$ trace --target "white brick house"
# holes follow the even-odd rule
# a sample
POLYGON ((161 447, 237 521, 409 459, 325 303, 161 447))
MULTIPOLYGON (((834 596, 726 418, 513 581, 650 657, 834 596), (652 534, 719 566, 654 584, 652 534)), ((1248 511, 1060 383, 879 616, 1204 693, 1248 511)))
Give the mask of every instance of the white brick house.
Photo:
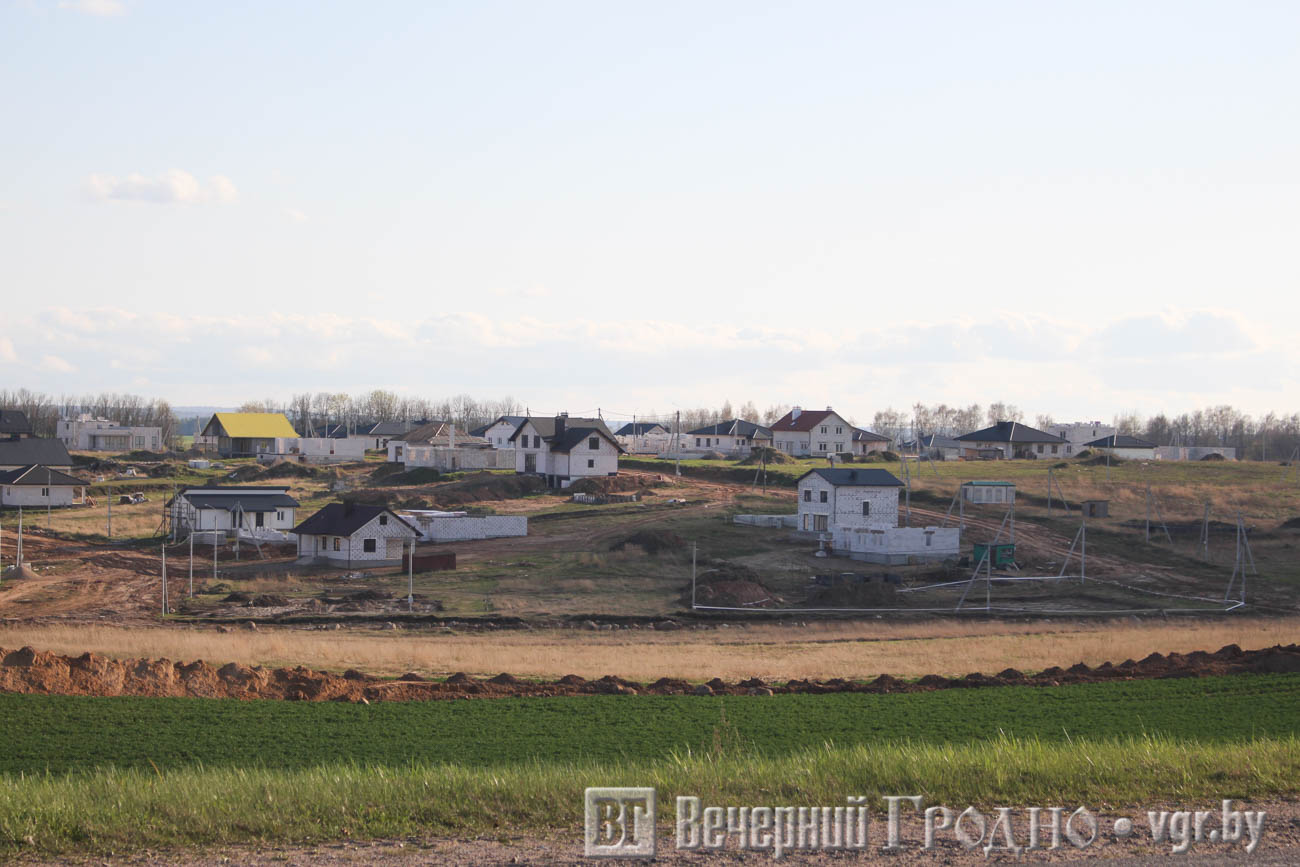
POLYGON ((490 424, 475 428, 469 431, 470 436, 484 438, 492 448, 501 449, 508 448, 510 437, 527 418, 523 416, 501 416, 490 424))
POLYGON ((871 451, 888 449, 890 442, 887 438, 855 427, 828 407, 825 411, 806 411, 796 407, 771 426, 772 446, 777 450, 796 457, 824 457, 834 454, 849 453, 864 455, 871 451))
POLYGON ((10 470, 0 470, 0 507, 64 507, 84 503, 88 483, 48 466, 33 465, 10 470))
POLYGON ((728 455, 743 456, 750 454, 756 447, 770 447, 772 443, 772 431, 764 427, 741 419, 732 419, 689 431, 684 438, 683 444, 686 450, 695 451, 717 451, 728 455))
POLYGON ((898 527, 898 491, 904 484, 887 470, 877 469, 817 468, 803 475, 797 482, 798 498, 798 529, 810 532, 830 532, 840 528, 884 529, 898 527))
POLYGON ((420 535, 410 524, 386 507, 349 503, 330 503, 292 530, 298 536, 298 563, 322 563, 346 567, 363 566, 397 565, 403 562, 404 553, 420 535))
POLYGON ((516 451, 516 473, 543 476, 550 488, 566 488, 576 479, 616 475, 618 471, 618 457, 625 452, 601 419, 571 418, 564 414, 553 417, 528 417, 510 438, 510 444, 516 451))

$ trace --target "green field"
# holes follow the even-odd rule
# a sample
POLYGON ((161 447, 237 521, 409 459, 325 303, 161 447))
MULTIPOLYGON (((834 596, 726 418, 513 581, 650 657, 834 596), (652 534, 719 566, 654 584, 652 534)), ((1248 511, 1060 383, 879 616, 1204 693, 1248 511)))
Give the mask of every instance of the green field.
POLYGON ((450 763, 475 767, 503 766, 525 761, 655 761, 676 753, 713 751, 720 744, 752 754, 781 755, 828 742, 846 746, 901 739, 930 744, 977 742, 1001 735, 1052 742, 1077 737, 1109 739, 1142 734, 1210 743, 1300 734, 1300 674, 1135 681, 1050 687, 1008 687, 889 695, 853 694, 710 697, 618 696, 354 704, 195 699, 107 698, 31 695, 0 695, 0 730, 8 732, 0 770, 11 774, 72 771, 104 766, 171 769, 186 765, 295 768, 336 761, 367 764, 450 763))
POLYGON ((1011 687, 894 695, 843 694, 716 697, 609 696, 366 705, 182 699, 0 695, 0 729, 7 734, 0 785, 0 855, 119 851, 145 848, 532 831, 573 833, 581 818, 582 789, 590 785, 652 785, 665 794, 699 794, 714 803, 831 804, 851 795, 922 793, 930 803, 1087 803, 1095 806, 1189 799, 1292 797, 1300 791, 1300 675, 1263 675, 1061 686, 1052 688, 1011 687))

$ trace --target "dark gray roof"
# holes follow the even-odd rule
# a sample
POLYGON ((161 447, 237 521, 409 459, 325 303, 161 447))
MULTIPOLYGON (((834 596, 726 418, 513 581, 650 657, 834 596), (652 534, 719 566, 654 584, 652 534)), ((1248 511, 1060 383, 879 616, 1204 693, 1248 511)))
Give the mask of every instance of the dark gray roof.
POLYGON ((771 429, 740 419, 732 419, 689 431, 687 435, 696 436, 736 436, 765 439, 771 438, 772 434, 771 429))
POLYGON ((366 433, 370 436, 384 436, 392 438, 398 437, 410 430, 428 423, 428 420, 421 419, 409 422, 401 421, 390 421, 380 422, 372 426, 366 433))
POLYGON ((4 409, 0 411, 0 435, 32 435, 32 427, 24 412, 20 410, 4 409))
POLYGON ((1115 448, 1132 448, 1151 449, 1155 448, 1157 444, 1127 435, 1110 435, 1084 444, 1088 447, 1115 448))
POLYGON ((858 428, 853 428, 853 441, 887 442, 891 442, 890 438, 877 434, 873 432, 858 428))
POLYGON ((486 435, 487 430, 500 423, 505 422, 513 426, 515 429, 526 420, 526 416, 502 416, 487 424, 479 426, 470 430, 469 433, 472 436, 482 437, 486 435))
MULTIPOLYGON (((539 435, 549 443, 555 437, 557 417, 549 416, 527 417, 516 428, 510 439, 512 441, 517 437, 525 422, 531 423, 539 435)), ((616 442, 613 434, 602 419, 575 417, 563 417, 566 431, 575 429, 593 429, 599 431, 612 441, 616 442)))
POLYGON ((616 433, 617 436, 644 436, 651 432, 657 428, 662 430, 666 433, 669 432, 668 428, 663 424, 656 422, 638 422, 624 424, 616 433))
POLYGON ((599 427, 593 426, 567 427, 563 436, 553 436, 547 440, 551 451, 559 453, 567 453, 584 442, 590 437, 597 436, 602 437, 609 441, 620 453, 624 452, 621 446, 609 431, 603 425, 599 427))
POLYGON ((815 468, 804 474, 796 481, 801 481, 809 475, 817 474, 834 486, 900 487, 904 484, 890 472, 882 469, 815 468))
POLYGON ((0 471, 0 484, 12 486, 87 486, 88 482, 46 466, 33 465, 7 471, 0 471))
POLYGON ((1064 444, 1068 440, 1017 422, 1000 421, 994 426, 955 437, 960 441, 987 442, 1064 444))
POLYGON ((420 426, 406 431, 395 438, 404 442, 419 444, 428 442, 436 438, 448 436, 451 426, 448 422, 440 421, 431 421, 420 426))
POLYGON ((0 440, 0 465, 19 466, 40 465, 58 467, 71 467, 72 460, 65 446, 60 440, 45 438, 25 438, 13 440, 0 440))
MULTIPOLYGON (((953 438, 935 434, 925 435, 920 437, 920 447, 929 449, 938 448, 960 448, 960 443, 953 438)), ((909 441, 900 446, 906 450, 913 450, 917 447, 915 441, 909 441)))
POLYGON ((394 512, 383 506, 346 503, 329 503, 291 531, 296 534, 349 536, 363 527, 380 514, 387 514, 394 520, 418 535, 418 531, 394 512))
POLYGON ((245 512, 270 512, 285 508, 296 508, 300 503, 286 493, 268 492, 259 493, 244 492, 235 496, 204 493, 202 489, 192 489, 184 493, 185 499, 197 509, 210 509, 230 511, 241 509, 245 512))

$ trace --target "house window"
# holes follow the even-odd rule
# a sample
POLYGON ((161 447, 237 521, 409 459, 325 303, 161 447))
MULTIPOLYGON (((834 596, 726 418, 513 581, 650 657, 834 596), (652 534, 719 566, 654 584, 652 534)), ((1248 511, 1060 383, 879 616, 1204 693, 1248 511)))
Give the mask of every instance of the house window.
POLYGON ((333 537, 333 551, 340 551, 340 537, 333 537))
POLYGON ((284 522, 284 511, 277 511, 277 521, 284 522))
POLYGON ((600 445, 599 441, 599 437, 590 437, 588 441, 588 448, 591 450, 598 450, 600 445))
POLYGON ((805 489, 803 498, 805 502, 812 502, 812 491, 809 489, 805 489))
POLYGON ((862 504, 862 516, 870 516, 870 505, 871 505, 869 501, 864 501, 862 504))
POLYGON ((828 528, 828 516, 824 515, 814 515, 814 531, 826 531, 828 528))
POLYGON ((588 468, 594 468, 594 459, 588 459, 587 464, 588 468))
POLYGON ((843 430, 842 426, 837 426, 835 432, 837 434, 842 434, 843 430))
POLYGON ((541 435, 533 435, 533 448, 540 448, 541 444, 541 435))
POLYGON ((1059 454, 1058 453, 1059 446, 1054 444, 1051 448, 1051 453, 1055 455, 1055 454, 1059 454))
POLYGON ((1066 454, 1071 454, 1072 452, 1072 445, 1067 445, 1066 448, 1066 454))
POLYGON ((838 441, 835 445, 835 450, 837 453, 843 451, 843 444, 838 441))
POLYGON ((372 553, 376 552, 376 539, 372 538, 367 538, 363 540, 363 553, 372 553))
POLYGON ((381 514, 379 517, 379 524, 382 526, 386 526, 388 522, 388 518, 387 514, 381 514))
POLYGON ((819 500, 822 504, 828 502, 828 492, 823 490, 819 492, 819 500))
POLYGON ((827 426, 824 425, 820 427, 820 433, 822 434, 826 434, 827 432, 827 426))
POLYGON ((931 547, 932 543, 932 534, 927 533, 925 537, 925 543, 926 547, 931 547))
POLYGON ((43 488, 42 491, 41 496, 46 497, 48 498, 50 489, 48 488, 43 488))
POLYGON ((818 450, 822 452, 826 452, 826 443, 822 442, 818 444, 818 450))
POLYGON ((701 447, 702 443, 702 442, 701 438, 697 437, 695 439, 695 444, 697 448, 701 447))

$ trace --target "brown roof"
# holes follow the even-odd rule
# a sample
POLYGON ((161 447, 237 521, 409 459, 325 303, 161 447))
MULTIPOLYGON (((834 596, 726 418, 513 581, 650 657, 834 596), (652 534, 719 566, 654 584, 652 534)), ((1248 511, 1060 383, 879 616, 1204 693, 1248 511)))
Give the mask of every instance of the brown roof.
POLYGON ((816 411, 803 410, 796 420, 792 418, 793 410, 769 427, 774 432, 782 431, 805 432, 810 431, 828 417, 835 414, 832 410, 816 411))

